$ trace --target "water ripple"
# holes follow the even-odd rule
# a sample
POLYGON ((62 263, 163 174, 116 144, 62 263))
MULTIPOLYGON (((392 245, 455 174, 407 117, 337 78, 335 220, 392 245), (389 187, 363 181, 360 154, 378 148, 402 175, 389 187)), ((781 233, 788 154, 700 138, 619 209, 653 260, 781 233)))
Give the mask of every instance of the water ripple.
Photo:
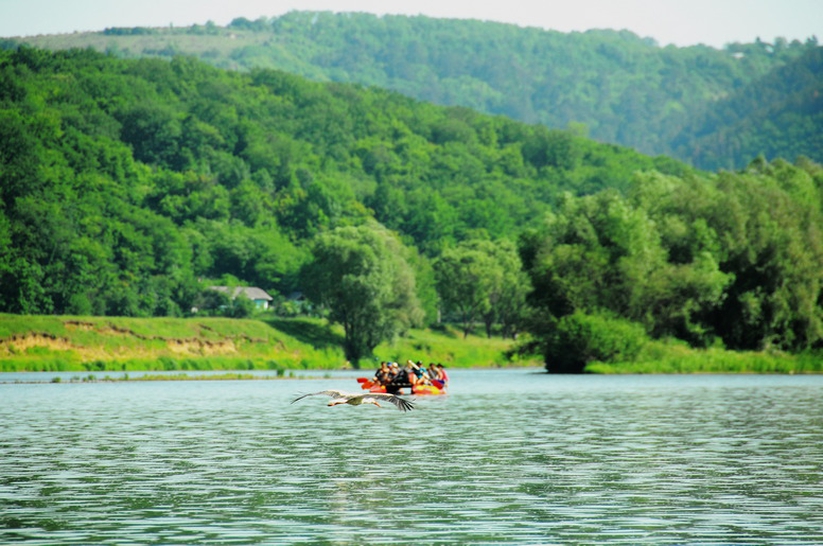
MULTIPOLYGON (((295 394, 318 390, 318 380, 75 384, 0 384, 0 542, 35 544, 587 544, 804 544, 823 543, 823 377, 551 377, 520 370, 456 371, 450 396, 418 399, 418 410, 409 414, 369 407, 325 407, 325 401, 313 398, 289 405, 295 394)), ((323 387, 351 388, 353 377, 323 381, 323 387)))

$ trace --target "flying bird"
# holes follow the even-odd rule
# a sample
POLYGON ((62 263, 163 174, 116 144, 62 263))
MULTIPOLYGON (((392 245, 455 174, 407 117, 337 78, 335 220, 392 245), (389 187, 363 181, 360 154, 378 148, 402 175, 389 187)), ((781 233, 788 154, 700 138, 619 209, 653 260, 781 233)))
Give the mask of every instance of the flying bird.
POLYGON ((405 412, 414 409, 414 404, 410 401, 393 394, 385 393, 349 393, 338 390, 325 390, 323 391, 306 394, 294 399, 291 404, 309 396, 324 395, 330 396, 333 398, 327 405, 332 406, 343 404, 347 404, 355 406, 365 404, 372 404, 381 408, 379 401, 389 402, 393 404, 400 410, 405 412))

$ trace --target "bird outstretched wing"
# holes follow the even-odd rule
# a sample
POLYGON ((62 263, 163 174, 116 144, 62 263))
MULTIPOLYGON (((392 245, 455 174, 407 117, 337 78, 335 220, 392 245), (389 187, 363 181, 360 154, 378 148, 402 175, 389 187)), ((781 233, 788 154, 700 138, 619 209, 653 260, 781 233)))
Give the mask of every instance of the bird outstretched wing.
POLYGON ((377 401, 386 401, 392 403, 400 410, 405 412, 414 409, 414 404, 410 401, 393 394, 385 393, 348 393, 343 391, 331 389, 302 395, 292 400, 291 404, 310 396, 325 395, 337 399, 345 399, 347 403, 357 405, 364 403, 371 403, 377 401))
POLYGON ((300 400, 310 396, 324 395, 333 397, 334 398, 339 398, 346 397, 347 393, 339 390, 332 389, 326 390, 312 393, 308 393, 300 396, 291 401, 292 404, 300 400))
POLYGON ((370 393, 363 396, 366 398, 371 397, 379 401, 387 401, 393 404, 402 411, 408 411, 415 408, 413 402, 396 395, 388 393, 370 393))

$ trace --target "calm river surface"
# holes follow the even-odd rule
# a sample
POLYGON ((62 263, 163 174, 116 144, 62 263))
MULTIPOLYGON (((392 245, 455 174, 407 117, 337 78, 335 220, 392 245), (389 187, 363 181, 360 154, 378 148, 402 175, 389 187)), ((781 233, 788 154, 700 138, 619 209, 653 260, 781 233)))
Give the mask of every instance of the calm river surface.
POLYGON ((47 383, 53 375, 0 374, 0 442, 0 544, 628 544, 823 544, 823 376, 549 376, 530 369, 475 371, 453 370, 449 396, 417 398, 417 410, 405 414, 391 407, 326 407, 326 397, 311 397, 290 405, 295 395, 331 388, 357 390, 356 373, 338 372, 325 379, 84 383, 47 383), (35 377, 44 383, 8 383, 35 377))

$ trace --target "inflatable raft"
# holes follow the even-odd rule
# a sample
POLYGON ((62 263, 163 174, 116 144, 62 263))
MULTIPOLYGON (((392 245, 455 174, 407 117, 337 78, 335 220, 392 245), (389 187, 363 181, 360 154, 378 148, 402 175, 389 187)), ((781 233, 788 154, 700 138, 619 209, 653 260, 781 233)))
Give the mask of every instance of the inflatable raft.
MULTIPOLYGON (((396 385, 398 389, 410 388, 413 395, 441 395, 446 394, 446 386, 443 382, 435 380, 433 385, 418 385, 413 387, 409 384, 400 385, 396 385)), ((371 392, 382 393, 388 392, 386 387, 372 382, 369 378, 361 377, 356 379, 363 390, 367 390, 371 392)))

